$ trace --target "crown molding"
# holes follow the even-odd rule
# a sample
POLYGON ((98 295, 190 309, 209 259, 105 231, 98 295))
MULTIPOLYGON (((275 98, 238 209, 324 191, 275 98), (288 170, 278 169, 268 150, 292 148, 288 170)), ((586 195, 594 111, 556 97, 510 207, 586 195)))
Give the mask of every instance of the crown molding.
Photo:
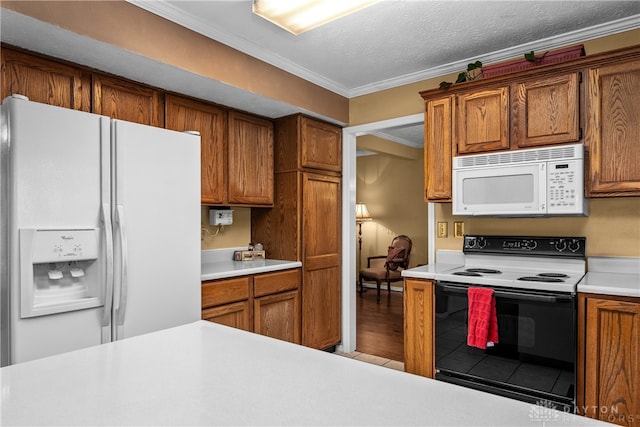
POLYGON ((635 15, 606 23, 547 38, 462 60, 362 86, 350 89, 334 81, 300 66, 277 54, 263 49, 250 41, 213 28, 198 17, 184 13, 175 6, 164 1, 127 0, 127 2, 192 30, 212 39, 326 89, 348 98, 360 96, 457 72, 466 68, 468 63, 480 60, 485 64, 492 64, 520 56, 523 52, 551 50, 592 39, 640 28, 640 15, 635 15))

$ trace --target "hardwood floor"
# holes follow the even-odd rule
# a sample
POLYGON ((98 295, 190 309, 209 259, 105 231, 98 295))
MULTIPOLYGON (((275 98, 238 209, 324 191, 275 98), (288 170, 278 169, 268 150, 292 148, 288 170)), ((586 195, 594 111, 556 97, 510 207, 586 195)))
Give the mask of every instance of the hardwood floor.
POLYGON ((404 362, 403 338, 404 334, 403 313, 403 293, 394 291, 389 296, 385 288, 382 292, 380 303, 376 304, 376 289, 367 289, 362 296, 357 295, 356 306, 356 351, 386 358, 397 361, 404 362))

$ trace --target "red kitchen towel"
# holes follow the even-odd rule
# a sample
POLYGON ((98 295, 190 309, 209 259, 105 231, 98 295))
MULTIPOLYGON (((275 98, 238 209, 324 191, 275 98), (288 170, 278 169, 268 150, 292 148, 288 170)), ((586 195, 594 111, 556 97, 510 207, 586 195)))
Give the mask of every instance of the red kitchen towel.
POLYGON ((493 346, 493 344, 498 342, 498 333, 496 307, 493 289, 469 287, 468 290, 468 330, 467 345, 484 349, 493 346))

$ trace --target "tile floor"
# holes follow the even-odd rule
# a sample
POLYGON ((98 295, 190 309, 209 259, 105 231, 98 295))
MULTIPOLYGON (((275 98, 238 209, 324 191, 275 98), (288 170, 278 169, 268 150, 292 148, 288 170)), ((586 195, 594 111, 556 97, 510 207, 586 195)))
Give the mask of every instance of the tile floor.
POLYGON ((356 351, 349 353, 345 353, 337 351, 334 354, 360 361, 377 365, 401 371, 404 371, 404 363, 373 355, 363 353, 356 351))

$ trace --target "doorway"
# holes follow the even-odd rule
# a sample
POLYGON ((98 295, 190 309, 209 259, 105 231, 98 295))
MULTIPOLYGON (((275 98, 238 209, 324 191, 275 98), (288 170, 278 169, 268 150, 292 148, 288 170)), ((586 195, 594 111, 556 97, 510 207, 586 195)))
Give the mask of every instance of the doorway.
MULTIPOLYGON (((355 212, 357 179, 356 146, 356 140, 358 136, 382 134, 387 130, 413 124, 422 124, 424 119, 423 113, 414 115, 349 127, 343 129, 343 188, 342 211, 343 222, 342 233, 342 262, 343 266, 342 273, 342 342, 338 349, 343 352, 348 353, 353 352, 356 347, 356 304, 357 300, 356 283, 356 262, 358 255, 356 246, 356 229, 355 212)), ((427 245, 428 249, 427 258, 433 261, 435 252, 434 247, 435 213, 433 204, 429 203, 427 207, 427 245)))

